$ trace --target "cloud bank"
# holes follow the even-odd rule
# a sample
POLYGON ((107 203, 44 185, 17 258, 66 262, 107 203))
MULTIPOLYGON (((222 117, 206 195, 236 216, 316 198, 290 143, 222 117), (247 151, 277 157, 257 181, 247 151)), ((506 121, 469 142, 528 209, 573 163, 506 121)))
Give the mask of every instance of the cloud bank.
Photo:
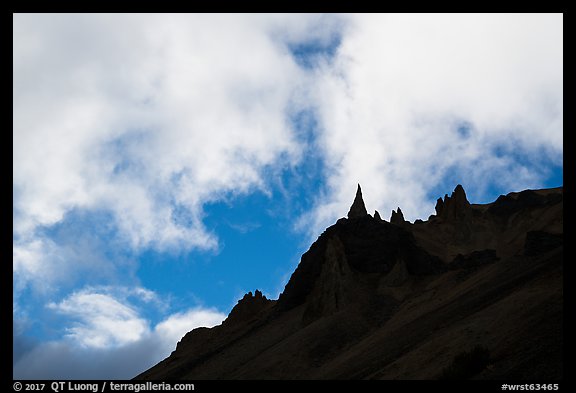
POLYGON ((286 53, 261 31, 266 28, 257 18, 236 18, 232 16, 149 15, 58 15, 48 18, 42 15, 14 15, 14 158, 15 232, 23 236, 39 227, 52 225, 62 220, 71 209, 111 209, 120 233, 133 248, 197 247, 208 249, 217 247, 217 238, 202 225, 202 204, 228 193, 242 193, 253 187, 264 187, 258 171, 271 164, 281 155, 289 162, 295 157, 297 144, 291 133, 285 113, 290 107, 294 88, 291 82, 299 79, 299 70, 286 53))
POLYGON ((51 248, 50 240, 38 236, 38 229, 62 222, 73 209, 109 210, 119 237, 134 249, 217 249, 218 237, 203 225, 203 204, 270 186, 262 172, 269 167, 288 167, 300 161, 306 148, 290 119, 298 110, 312 110, 317 121, 313 142, 323 159, 326 188, 307 218, 318 231, 345 212, 356 182, 364 183, 368 205, 387 211, 401 203, 408 217, 415 218, 431 212, 429 191, 456 169, 458 179, 471 178, 472 194, 479 196, 493 183, 507 189, 537 185, 545 175, 509 156, 499 157, 502 145, 525 155, 537 153, 558 166, 562 163, 563 89, 562 15, 327 15, 297 16, 209 15, 15 15, 14 20, 14 222, 16 242, 14 254, 15 269, 32 275, 39 270, 38 251, 51 248), (291 49, 308 42, 310 48, 330 49, 329 56, 316 56, 305 68, 291 49))

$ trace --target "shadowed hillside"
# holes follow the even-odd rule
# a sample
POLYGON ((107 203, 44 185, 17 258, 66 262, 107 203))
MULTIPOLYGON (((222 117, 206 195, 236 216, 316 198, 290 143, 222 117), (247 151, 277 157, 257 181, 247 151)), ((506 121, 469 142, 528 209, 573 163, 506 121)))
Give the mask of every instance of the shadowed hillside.
POLYGON ((462 187, 458 185, 452 194, 438 199, 435 213, 426 221, 406 222, 399 207, 387 222, 376 211, 373 217, 367 213, 359 186, 349 214, 324 231, 303 256, 278 300, 267 299, 260 291, 250 292, 241 299, 221 325, 211 328, 197 328, 186 334, 169 357, 135 378, 142 379, 514 379, 522 380, 559 379, 563 376, 562 356, 563 188, 524 191, 501 196, 491 204, 470 204, 462 187))

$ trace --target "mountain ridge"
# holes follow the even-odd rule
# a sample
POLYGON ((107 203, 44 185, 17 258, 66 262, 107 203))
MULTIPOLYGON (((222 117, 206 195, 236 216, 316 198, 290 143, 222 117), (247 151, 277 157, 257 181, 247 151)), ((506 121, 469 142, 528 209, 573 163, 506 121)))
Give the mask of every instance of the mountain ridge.
POLYGON ((503 195, 490 204, 470 204, 462 186, 458 185, 451 194, 437 200, 436 213, 425 220, 405 221, 400 208, 393 212, 390 222, 383 220, 378 212, 368 215, 359 185, 348 216, 326 229, 302 256, 300 262, 277 300, 266 299, 259 290, 245 294, 219 327, 195 329, 185 335, 170 356, 134 379, 437 379, 447 375, 453 360, 478 345, 488 353, 487 363, 466 377, 482 379, 517 378, 561 378, 563 223, 563 188, 528 190, 503 195))

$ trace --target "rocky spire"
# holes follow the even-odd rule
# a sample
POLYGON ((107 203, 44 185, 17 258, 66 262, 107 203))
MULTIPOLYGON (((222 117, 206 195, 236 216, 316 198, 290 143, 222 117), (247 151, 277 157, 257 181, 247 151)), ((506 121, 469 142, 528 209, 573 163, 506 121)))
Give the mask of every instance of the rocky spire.
POLYGON ((445 195, 444 200, 438 199, 436 206, 436 211, 439 216, 445 219, 449 219, 462 218, 468 215, 470 204, 467 199, 466 194, 462 186, 463 185, 458 184, 455 188, 450 197, 447 195, 445 195))
POLYGON ((256 316, 263 308, 272 303, 273 302, 265 297, 260 290, 256 290, 253 296, 252 291, 244 295, 233 308, 224 323, 230 324, 232 320, 234 324, 242 321, 246 321, 256 316))
POLYGON ((374 218, 379 221, 383 221, 378 211, 376 209, 374 213, 374 218))
POLYGON ((368 215, 362 196, 360 184, 358 184, 356 195, 353 203, 351 206, 347 216, 350 219, 356 218, 360 218, 368 215))
POLYGON ((397 209, 397 211, 392 210, 391 219, 390 217, 390 222, 394 224, 401 224, 405 222, 405 220, 402 212, 399 206, 397 209))
POLYGON ((444 202, 442 198, 438 198, 436 204, 435 209, 437 217, 438 216, 442 215, 443 210, 444 206, 444 202))
POLYGON ((455 188, 454 193, 453 191, 452 197, 460 198, 461 199, 467 204, 469 204, 469 202, 467 200, 466 194, 464 189, 462 185, 460 184, 458 184, 455 188))

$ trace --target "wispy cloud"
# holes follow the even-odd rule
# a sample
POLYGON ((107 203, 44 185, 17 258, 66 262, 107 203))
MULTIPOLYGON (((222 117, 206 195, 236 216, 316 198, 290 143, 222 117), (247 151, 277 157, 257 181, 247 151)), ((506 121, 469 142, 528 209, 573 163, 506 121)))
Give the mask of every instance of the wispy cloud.
POLYGON ((261 227, 261 224, 256 222, 248 222, 236 223, 228 222, 228 226, 232 229, 242 234, 244 234, 255 230, 261 227))
POLYGON ((146 320, 139 317, 136 310, 120 302, 109 295, 86 291, 82 291, 73 294, 66 299, 59 303, 50 303, 48 307, 75 319, 79 321, 67 330, 66 336, 85 347, 102 348, 124 345, 139 340, 150 331, 146 320))

